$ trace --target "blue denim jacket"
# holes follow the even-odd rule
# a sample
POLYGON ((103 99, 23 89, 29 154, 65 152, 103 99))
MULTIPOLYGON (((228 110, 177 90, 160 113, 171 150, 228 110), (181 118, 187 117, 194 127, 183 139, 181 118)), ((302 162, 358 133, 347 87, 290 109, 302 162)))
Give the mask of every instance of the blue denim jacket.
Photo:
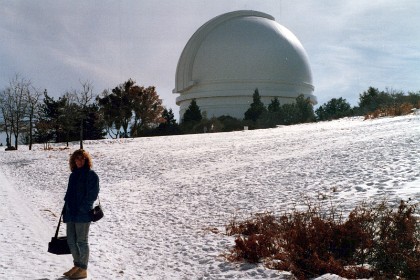
POLYGON ((99 190, 99 178, 95 172, 85 167, 81 168, 77 168, 70 174, 67 191, 64 199, 65 203, 63 215, 63 222, 65 223, 69 222, 80 223, 92 222, 89 213, 92 208, 94 203, 98 196, 99 190))

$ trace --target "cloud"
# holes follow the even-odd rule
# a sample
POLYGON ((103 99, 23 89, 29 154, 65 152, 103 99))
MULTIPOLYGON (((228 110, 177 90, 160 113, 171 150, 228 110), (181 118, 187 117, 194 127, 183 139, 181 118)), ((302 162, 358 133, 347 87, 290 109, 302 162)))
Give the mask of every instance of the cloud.
POLYGON ((120 1, 9 1, 5 0, 0 11, 0 34, 2 41, 0 48, 0 88, 6 86, 11 76, 18 72, 30 79, 39 87, 46 88, 56 96, 80 85, 79 80, 91 80, 98 94, 104 89, 114 87, 131 77, 144 86, 155 85, 166 105, 178 111, 175 101, 176 95, 170 93, 174 86, 176 65, 183 48, 189 39, 200 26, 217 15, 235 10, 246 9, 256 10, 273 15, 279 23, 291 30, 301 41, 309 56, 314 78, 315 92, 321 105, 334 97, 344 97, 355 105, 360 92, 371 86, 380 88, 391 87, 404 90, 420 90, 418 79, 420 72, 418 65, 420 39, 419 18, 420 2, 415 0, 393 1, 389 0, 365 1, 315 1, 243 0, 227 1, 222 0, 202 1, 187 0, 137 1, 124 0, 120 1))

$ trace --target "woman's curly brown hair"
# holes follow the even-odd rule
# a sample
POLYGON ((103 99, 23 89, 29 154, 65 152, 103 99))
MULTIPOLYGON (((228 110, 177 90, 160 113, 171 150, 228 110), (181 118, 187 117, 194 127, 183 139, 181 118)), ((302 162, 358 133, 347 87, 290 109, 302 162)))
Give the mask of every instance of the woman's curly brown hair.
POLYGON ((78 168, 75 162, 75 160, 78 158, 83 158, 85 159, 85 163, 84 167, 91 169, 93 164, 92 165, 92 160, 90 154, 86 151, 82 149, 81 149, 74 151, 69 160, 69 162, 70 170, 73 171, 78 168))

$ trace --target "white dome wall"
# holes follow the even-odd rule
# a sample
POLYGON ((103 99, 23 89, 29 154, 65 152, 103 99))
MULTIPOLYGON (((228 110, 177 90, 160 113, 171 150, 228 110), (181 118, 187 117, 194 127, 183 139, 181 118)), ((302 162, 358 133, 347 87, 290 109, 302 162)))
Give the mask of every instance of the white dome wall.
POLYGON ((176 85, 173 92, 181 94, 175 101, 180 107, 180 114, 181 118, 194 98, 202 112, 206 113, 207 117, 228 115, 241 119, 251 103, 254 91, 257 87, 263 101, 267 106, 276 96, 282 104, 294 102, 298 95, 303 94, 311 99, 316 105, 316 98, 313 94, 312 77, 306 52, 296 37, 287 29, 276 22, 270 15, 253 11, 238 11, 219 16, 211 20, 198 29, 184 48, 178 63, 176 75, 176 85))

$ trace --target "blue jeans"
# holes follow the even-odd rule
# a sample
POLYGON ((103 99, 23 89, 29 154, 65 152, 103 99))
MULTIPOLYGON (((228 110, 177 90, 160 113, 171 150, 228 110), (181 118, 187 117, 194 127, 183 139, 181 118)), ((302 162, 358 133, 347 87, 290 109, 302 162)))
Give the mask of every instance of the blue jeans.
POLYGON ((79 223, 67 222, 67 240, 71 253, 73 257, 74 266, 82 268, 87 269, 89 258, 89 249, 88 238, 90 223, 79 223))

